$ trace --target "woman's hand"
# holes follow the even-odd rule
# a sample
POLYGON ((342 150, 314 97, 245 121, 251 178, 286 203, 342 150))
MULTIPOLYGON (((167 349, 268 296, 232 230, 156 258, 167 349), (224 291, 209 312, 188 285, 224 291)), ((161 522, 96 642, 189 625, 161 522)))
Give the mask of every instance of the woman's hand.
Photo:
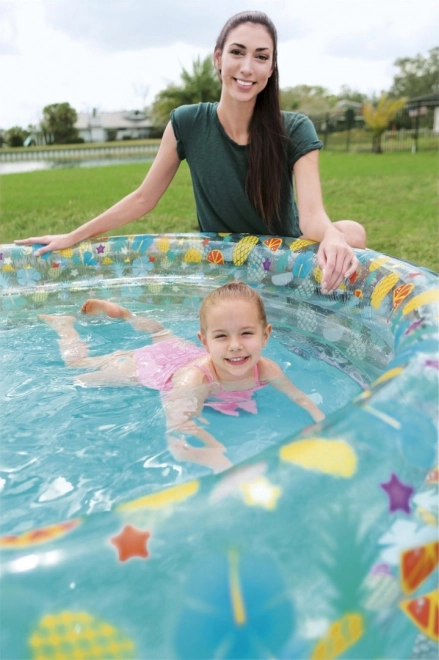
POLYGON ((48 252, 65 249, 75 245, 75 241, 70 234, 61 234, 59 235, 48 235, 36 237, 31 237, 24 239, 14 241, 15 244, 20 245, 27 245, 42 244, 44 246, 35 251, 34 256, 40 256, 48 252))
POLYGON ((358 267, 358 260, 350 244, 360 247, 363 239, 359 238, 353 228, 359 228, 358 223, 347 221, 331 222, 324 209, 318 168, 318 151, 312 151, 299 159, 294 166, 294 174, 296 185, 300 223, 300 228, 304 237, 321 243, 317 254, 318 264, 323 273, 321 293, 331 293, 340 285, 343 279, 351 277, 358 267))
POLYGON ((39 236, 15 241, 18 245, 44 244, 44 246, 35 251, 35 256, 39 256, 51 251, 60 250, 71 247, 82 241, 97 236, 101 236, 121 226, 140 218, 154 208, 171 182, 179 166, 180 162, 177 151, 177 143, 170 121, 166 128, 157 154, 149 171, 141 185, 134 191, 105 211, 68 234, 39 236))
POLYGON ((322 271, 322 280, 321 289, 323 294, 332 293, 341 284, 343 280, 352 276, 355 272, 359 264, 358 260, 354 252, 345 239, 344 234, 332 226, 327 229, 318 249, 317 256, 318 264, 322 271))

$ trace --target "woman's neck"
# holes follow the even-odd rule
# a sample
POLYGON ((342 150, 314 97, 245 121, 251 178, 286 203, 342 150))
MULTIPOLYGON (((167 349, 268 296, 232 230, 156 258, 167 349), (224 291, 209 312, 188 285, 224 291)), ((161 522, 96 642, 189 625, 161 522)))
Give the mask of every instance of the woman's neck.
POLYGON ((232 99, 225 99, 221 96, 217 109, 218 118, 223 128, 229 137, 235 142, 240 145, 247 145, 249 141, 249 129, 254 107, 254 102, 237 102, 232 99))

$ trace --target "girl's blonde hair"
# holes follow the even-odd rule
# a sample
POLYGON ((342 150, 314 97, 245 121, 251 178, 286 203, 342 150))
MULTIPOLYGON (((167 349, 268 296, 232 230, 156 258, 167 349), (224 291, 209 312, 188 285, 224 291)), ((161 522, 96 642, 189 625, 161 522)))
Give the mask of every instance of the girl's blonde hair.
POLYGON ((200 331, 205 333, 207 325, 207 315, 209 308, 225 300, 244 300, 253 303, 257 307, 259 318, 264 327, 268 324, 264 304, 260 295, 253 289, 249 286, 241 282, 231 282, 216 289, 206 296, 202 302, 199 313, 200 321, 200 331))

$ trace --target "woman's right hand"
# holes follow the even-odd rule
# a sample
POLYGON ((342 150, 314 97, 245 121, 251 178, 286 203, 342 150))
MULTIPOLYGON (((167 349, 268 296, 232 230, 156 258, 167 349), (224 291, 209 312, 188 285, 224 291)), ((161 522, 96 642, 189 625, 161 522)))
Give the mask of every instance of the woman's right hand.
POLYGON ((34 256, 40 256, 48 252, 57 251, 68 248, 73 247, 76 243, 71 234, 62 234, 58 235, 48 235, 36 237, 30 237, 25 239, 15 240, 14 243, 18 245, 26 245, 43 244, 43 246, 35 251, 34 256))

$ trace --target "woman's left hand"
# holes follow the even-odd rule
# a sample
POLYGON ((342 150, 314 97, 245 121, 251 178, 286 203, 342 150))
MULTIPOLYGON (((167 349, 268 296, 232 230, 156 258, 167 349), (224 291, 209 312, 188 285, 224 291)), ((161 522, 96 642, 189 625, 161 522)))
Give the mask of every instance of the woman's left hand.
POLYGON ((320 242, 319 249, 317 253, 318 264, 323 272, 322 285, 322 293, 331 293, 340 285, 343 279, 351 277, 356 270, 359 262, 352 248, 348 243, 344 233, 331 223, 324 209, 318 167, 319 152, 315 150, 301 157, 294 166, 294 174, 296 185, 300 223, 300 227, 303 237, 320 242))
POLYGON ((353 249, 348 244, 342 232, 333 227, 329 227, 326 231, 323 239, 320 244, 317 254, 318 264, 322 271, 322 280, 321 289, 324 294, 332 293, 341 284, 343 280, 351 277, 355 272, 359 264, 358 260, 353 249))

